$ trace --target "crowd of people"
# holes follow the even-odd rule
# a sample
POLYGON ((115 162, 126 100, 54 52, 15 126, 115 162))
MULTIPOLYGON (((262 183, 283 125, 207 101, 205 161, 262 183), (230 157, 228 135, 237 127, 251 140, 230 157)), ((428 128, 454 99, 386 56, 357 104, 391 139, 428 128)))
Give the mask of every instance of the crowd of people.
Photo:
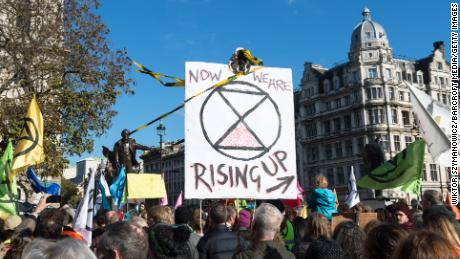
MULTIPOLYGON (((409 206, 402 201, 376 210, 378 217, 362 227, 352 220, 343 221, 332 228, 333 216, 336 212, 335 197, 330 195, 325 179, 320 177, 317 181, 317 188, 309 194, 310 212, 307 218, 302 217, 291 208, 284 206, 281 201, 273 200, 258 203, 256 209, 236 208, 217 200, 202 211, 197 207, 181 206, 175 209, 158 205, 147 209, 144 203, 139 206, 139 210, 127 220, 121 219, 117 211, 99 209, 95 215, 90 245, 83 236, 71 227, 75 211, 67 205, 60 208, 46 208, 45 198, 41 199, 33 213, 21 216, 15 215, 0 221, 1 258, 114 258, 129 259, 164 258, 223 259, 228 258, 301 258, 342 259, 362 258, 381 259, 412 258, 448 259, 460 257, 460 227, 450 207, 443 203, 441 195, 436 191, 428 190, 423 193, 421 205, 416 201, 409 206)), ((368 210, 363 205, 358 205, 362 211, 368 210)))

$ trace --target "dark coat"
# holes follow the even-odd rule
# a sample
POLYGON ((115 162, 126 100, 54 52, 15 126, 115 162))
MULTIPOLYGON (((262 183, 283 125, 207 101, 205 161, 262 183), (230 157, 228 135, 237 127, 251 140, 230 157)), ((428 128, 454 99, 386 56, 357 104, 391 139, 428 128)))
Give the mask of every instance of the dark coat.
POLYGON ((262 241, 264 242, 259 242, 255 244, 248 249, 237 254, 234 258, 237 259, 295 259, 295 255, 288 251, 286 247, 274 241, 262 241))
POLYGON ((207 232, 200 240, 197 246, 197 251, 198 249, 200 259, 229 259, 233 257, 238 251, 245 250, 248 245, 247 241, 238 235, 238 233, 229 231, 224 225, 218 225, 207 232))

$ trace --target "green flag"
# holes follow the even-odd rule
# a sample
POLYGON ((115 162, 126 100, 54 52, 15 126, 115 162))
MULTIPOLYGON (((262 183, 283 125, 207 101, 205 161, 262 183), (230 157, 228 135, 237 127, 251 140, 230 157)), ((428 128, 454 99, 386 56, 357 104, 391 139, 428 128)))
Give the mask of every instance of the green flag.
MULTIPOLYGON (((5 219, 9 216, 16 214, 16 209, 14 204, 12 200, 11 192, 9 189, 8 172, 11 170, 13 158, 13 145, 9 142, 0 160, 0 218, 5 219)), ((14 179, 15 181, 15 176, 14 179)))
POLYGON ((361 187, 366 188, 379 190, 400 187, 401 191, 411 192, 416 194, 420 194, 420 187, 423 165, 424 161, 425 143, 423 139, 419 139, 409 145, 405 149, 390 160, 386 162, 359 180, 357 184, 361 187))

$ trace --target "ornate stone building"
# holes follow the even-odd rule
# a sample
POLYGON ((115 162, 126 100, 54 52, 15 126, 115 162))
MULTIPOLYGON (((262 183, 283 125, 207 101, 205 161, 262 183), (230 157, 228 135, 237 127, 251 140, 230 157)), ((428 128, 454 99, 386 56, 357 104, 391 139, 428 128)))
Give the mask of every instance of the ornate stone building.
MULTIPOLYGON (((409 90, 401 81, 406 80, 411 82, 434 98, 448 105, 450 101, 449 83, 450 79, 450 66, 446 61, 443 42, 435 42, 432 54, 420 60, 410 60, 394 57, 387 33, 382 26, 371 19, 371 12, 366 7, 362 13, 362 21, 352 30, 350 48, 347 62, 328 69, 309 62, 305 63, 299 91, 295 94, 296 106, 297 146, 299 181, 305 186, 312 186, 315 175, 320 173, 326 176, 342 198, 345 193, 350 169, 352 165, 357 179, 365 174, 361 153, 365 145, 380 135, 386 159, 390 158, 405 148, 418 134, 417 127, 414 122, 409 90)), ((422 189, 438 189, 446 195, 450 170, 434 163, 428 151, 425 158, 422 189)), ((383 195, 390 198, 406 198, 406 194, 395 190, 384 190, 383 195)), ((369 190, 360 190, 361 198, 370 198, 374 194, 369 190)))

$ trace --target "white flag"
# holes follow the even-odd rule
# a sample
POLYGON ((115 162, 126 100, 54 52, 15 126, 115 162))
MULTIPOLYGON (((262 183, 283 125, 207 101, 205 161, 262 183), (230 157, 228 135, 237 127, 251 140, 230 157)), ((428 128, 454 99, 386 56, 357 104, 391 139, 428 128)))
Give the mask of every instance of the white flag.
POLYGON ((353 207, 360 202, 360 199, 359 194, 357 190, 356 180, 354 174, 354 169, 352 165, 348 183, 348 195, 344 203, 345 204, 347 205, 349 209, 353 207))
POLYGON ((80 203, 77 210, 76 216, 74 220, 74 229, 78 232, 84 237, 86 241, 88 246, 90 246, 92 241, 92 233, 93 221, 95 198, 94 192, 96 191, 95 186, 95 174, 97 174, 90 169, 90 175, 88 183, 83 199, 80 203))
POLYGON ((408 86, 412 95, 411 102, 416 115, 419 128, 422 137, 425 141, 430 152, 436 162, 444 166, 451 166, 451 155, 450 130, 451 126, 450 113, 450 108, 442 103, 433 99, 433 98, 405 81, 408 86))

